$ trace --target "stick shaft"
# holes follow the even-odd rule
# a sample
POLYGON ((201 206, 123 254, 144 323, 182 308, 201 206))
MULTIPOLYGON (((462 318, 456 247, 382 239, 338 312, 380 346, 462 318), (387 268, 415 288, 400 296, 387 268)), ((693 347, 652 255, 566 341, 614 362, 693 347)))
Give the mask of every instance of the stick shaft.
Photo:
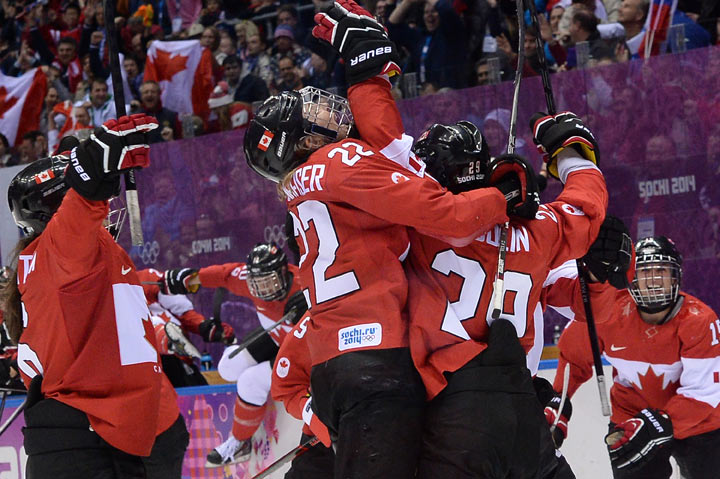
POLYGON ((296 308, 292 308, 290 311, 270 326, 263 330, 257 331, 249 336, 239 345, 236 350, 231 353, 228 357, 230 360, 251 344, 264 335, 269 333, 285 322, 288 321, 295 316, 296 312, 296 308))
POLYGON ((286 454, 251 479, 262 479, 274 472, 278 470, 286 464, 309 450, 316 445, 319 441, 317 437, 313 436, 286 454))
MULTIPOLYGON (((110 69, 113 86, 113 96, 117 118, 126 115, 124 92, 119 57, 119 50, 117 42, 117 34, 115 26, 115 0, 104 0, 104 10, 107 41, 109 51, 110 69)), ((141 222, 141 217, 134 170, 130 170, 123 174, 126 193, 126 207, 129 220, 132 245, 141 247, 144 243, 141 222)))

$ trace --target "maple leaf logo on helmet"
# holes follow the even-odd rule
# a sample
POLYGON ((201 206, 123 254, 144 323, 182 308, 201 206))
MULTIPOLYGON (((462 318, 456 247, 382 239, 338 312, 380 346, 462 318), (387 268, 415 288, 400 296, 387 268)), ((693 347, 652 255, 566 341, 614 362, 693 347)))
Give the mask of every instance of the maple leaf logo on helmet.
POLYGON ((274 136, 274 134, 268 130, 266 130, 260 139, 258 143, 258 149, 259 149, 263 151, 267 151, 274 136))

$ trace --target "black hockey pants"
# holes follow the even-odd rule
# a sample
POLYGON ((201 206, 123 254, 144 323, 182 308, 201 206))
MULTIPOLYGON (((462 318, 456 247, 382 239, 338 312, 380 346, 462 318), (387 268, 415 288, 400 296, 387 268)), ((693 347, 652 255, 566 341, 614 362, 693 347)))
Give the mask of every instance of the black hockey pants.
POLYGON ((413 365, 409 350, 405 347, 392 349, 349 352, 313 367, 311 374, 311 388, 313 392, 313 410, 320 420, 329 427, 336 448, 335 479, 414 479, 420 451, 425 397, 425 390, 420 377, 413 365))

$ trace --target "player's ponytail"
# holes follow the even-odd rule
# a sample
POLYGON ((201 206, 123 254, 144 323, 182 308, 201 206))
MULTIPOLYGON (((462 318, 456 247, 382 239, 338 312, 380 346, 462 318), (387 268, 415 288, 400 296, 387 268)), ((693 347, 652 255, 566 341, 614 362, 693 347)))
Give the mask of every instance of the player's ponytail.
POLYGON ((12 267, 15 272, 8 282, 2 293, 2 303, 3 319, 11 340, 16 346, 23 331, 23 324, 21 300, 17 278, 17 266, 18 258, 21 252, 40 235, 31 235, 20 239, 11 254, 11 263, 12 267))

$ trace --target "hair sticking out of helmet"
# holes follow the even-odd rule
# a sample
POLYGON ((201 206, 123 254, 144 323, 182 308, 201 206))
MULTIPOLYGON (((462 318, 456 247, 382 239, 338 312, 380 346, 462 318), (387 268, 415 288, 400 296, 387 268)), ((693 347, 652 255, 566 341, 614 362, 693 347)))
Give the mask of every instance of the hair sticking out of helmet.
POLYGON ((124 200, 119 196, 115 196, 109 199, 109 209, 108 214, 103 224, 103 225, 113 238, 113 239, 117 241, 122 229, 127 213, 127 209, 124 200))
POLYGON ((490 157, 487 143, 478 128, 469 121, 461 121, 453 125, 434 124, 420 136, 413 148, 414 153, 426 163, 427 167, 426 171, 442 185, 454 193, 458 193, 475 189, 485 186, 487 167, 490 162, 490 157))
POLYGON ((286 255, 274 242, 257 244, 251 251, 248 257, 246 265, 247 271, 247 283, 250 293, 255 297, 264 301, 276 301, 286 297, 290 287, 291 282, 286 255))
POLYGON ((8 187, 8 203, 15 222, 22 230, 26 236, 40 234, 59 207, 68 189, 64 176, 68 161, 66 157, 59 155, 37 160, 26 167, 15 176, 8 187))
POLYGON ((353 124, 353 120, 349 105, 345 98, 314 87, 306 87, 298 91, 282 92, 278 95, 268 98, 258 109, 245 134, 244 149, 247 163, 255 172, 274 182, 280 182, 285 175, 304 162, 312 150, 300 148, 303 138, 308 135, 319 137, 326 143, 341 140, 348 136, 353 124))
POLYGON ((682 257, 672 241, 664 236, 659 236, 641 239, 636 245, 635 277, 629 287, 629 291, 639 310, 648 313, 658 313, 675 305, 679 296, 682 277, 682 257))
POLYGON ((11 267, 7 266, 3 266, 0 270, 0 290, 6 287, 15 277, 15 271, 11 267))

